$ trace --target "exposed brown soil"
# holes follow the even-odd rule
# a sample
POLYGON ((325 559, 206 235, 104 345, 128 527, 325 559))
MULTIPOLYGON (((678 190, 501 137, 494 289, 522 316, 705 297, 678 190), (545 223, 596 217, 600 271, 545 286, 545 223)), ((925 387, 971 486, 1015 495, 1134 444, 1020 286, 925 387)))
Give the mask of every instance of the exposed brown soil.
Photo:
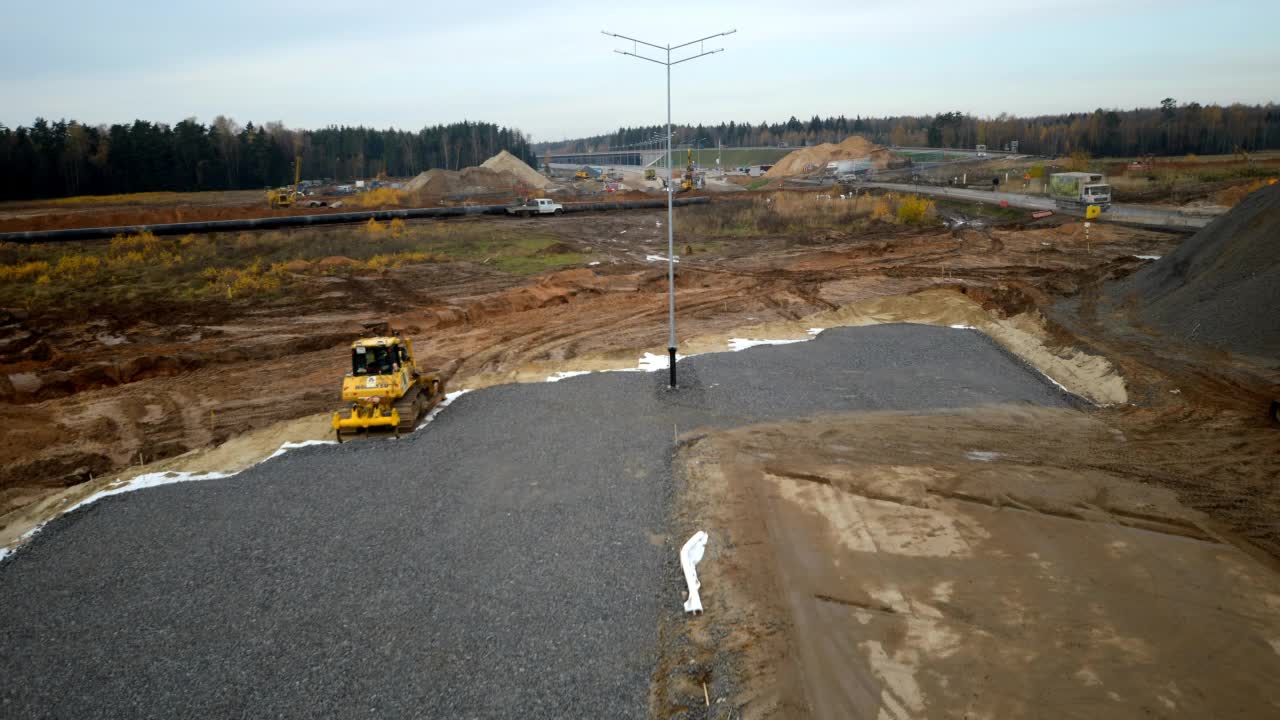
MULTIPOLYGON (((457 368, 452 388, 539 379, 558 371, 633 364, 642 351, 661 351, 666 267, 645 258, 665 252, 665 211, 645 211, 529 219, 481 218, 459 221, 556 234, 559 249, 574 248, 596 265, 531 280, 480 264, 456 263, 413 265, 372 276, 314 276, 288 301, 185 309, 180 317, 151 314, 123 324, 48 310, 35 316, 13 311, 0 325, 0 413, 8 430, 0 441, 0 511, 10 510, 92 477, 206 447, 278 422, 335 409, 339 379, 347 363, 344 345, 370 328, 391 326, 411 334, 426 365, 457 368)), ((806 327, 902 320, 976 324, 1015 352, 1025 353, 1071 389, 1098 402, 1121 402, 1112 365, 1152 386, 1157 376, 1122 357, 1109 364, 1076 354, 1072 335, 1036 320, 1036 310, 1101 278, 1121 278, 1144 264, 1133 255, 1168 253, 1177 237, 1108 226, 1095 227, 1087 242, 1078 224, 953 231, 880 225, 855 233, 833 230, 757 238, 678 238, 678 243, 701 246, 680 264, 677 300, 685 346, 692 352, 722 349, 725 337, 744 333, 802 333, 806 327), (941 299, 915 293, 947 290, 941 299)), ((1201 393, 1208 414, 1240 408, 1265 390, 1248 395, 1201 393)), ((1203 388, 1221 380, 1198 376, 1193 383, 1203 388)), ((1141 390, 1137 402, 1147 401, 1154 391, 1141 390)))
POLYGON ((1126 412, 994 407, 941 414, 859 413, 686 436, 678 464, 686 484, 673 530, 681 538, 700 528, 710 533, 707 555, 699 567, 705 615, 669 622, 654 698, 658 717, 760 718, 1265 717, 1280 710, 1280 693, 1271 678, 1280 670, 1280 581, 1274 562, 1211 515, 1189 508, 1171 487, 1194 475, 1202 489, 1220 488, 1228 498, 1242 475, 1258 486, 1280 473, 1273 430, 1226 417, 1201 425, 1165 425, 1159 433, 1126 412), (703 690, 690 676, 705 682, 716 705, 704 709, 703 690), (1244 468, 1238 473, 1222 473, 1219 464, 1244 468))
POLYGON ((1037 345, 1083 373, 1067 383, 1078 395, 1123 393, 1125 398, 1084 412, 1001 406, 935 414, 859 413, 685 435, 678 461, 683 488, 672 525, 677 539, 703 528, 712 538, 699 572, 706 615, 696 618, 666 617, 652 706, 659 717, 823 718, 1018 717, 1262 717, 1280 713, 1280 695, 1271 679, 1280 669, 1280 450, 1265 409, 1280 390, 1273 354, 1257 354, 1274 325, 1249 281, 1270 272, 1274 223, 1248 205, 1118 286, 1083 277, 1071 300, 1049 305, 1001 320, 985 319, 931 291, 845 307, 855 320, 915 313, 925 320, 973 324, 1041 369, 1058 367, 1034 353, 1037 345), (1196 312, 1200 304, 1227 303, 1245 316, 1224 318, 1216 349, 1140 319, 1182 303, 1175 316, 1196 312), (1023 352, 1010 340, 1009 328, 1030 332, 1034 352, 1023 352), (1106 306, 1097 302, 1108 286, 1122 290, 1106 306))

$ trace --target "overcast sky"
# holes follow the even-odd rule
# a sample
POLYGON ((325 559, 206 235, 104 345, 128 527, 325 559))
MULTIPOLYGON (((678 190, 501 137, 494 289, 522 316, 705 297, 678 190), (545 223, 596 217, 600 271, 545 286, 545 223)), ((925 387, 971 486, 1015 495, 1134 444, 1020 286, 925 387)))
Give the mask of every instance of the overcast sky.
POLYGON ((206 123, 220 113, 242 122, 278 120, 293 128, 353 124, 414 129, 464 119, 489 121, 520 128, 539 141, 607 132, 625 125, 655 124, 665 120, 664 68, 612 53, 631 44, 600 34, 603 29, 671 45, 732 28, 739 32, 707 44, 727 51, 673 68, 673 107, 675 122, 782 121, 792 116, 925 114, 955 109, 981 115, 1032 114, 1156 105, 1165 96, 1183 101, 1263 103, 1280 99, 1280 0, 983 0, 859 0, 822 3, 748 2, 393 2, 338 0, 208 0, 197 2, 49 0, 5 3, 0 35, 0 121, 13 128, 38 116, 97 124, 144 119, 172 123, 193 115, 206 123))

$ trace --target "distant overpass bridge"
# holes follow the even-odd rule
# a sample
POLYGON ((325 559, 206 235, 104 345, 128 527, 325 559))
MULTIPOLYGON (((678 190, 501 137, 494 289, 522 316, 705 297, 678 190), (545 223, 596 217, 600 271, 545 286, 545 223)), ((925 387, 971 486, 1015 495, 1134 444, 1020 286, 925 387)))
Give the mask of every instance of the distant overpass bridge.
MULTIPOLYGON (((666 148, 632 149, 608 150, 593 152, 560 152, 556 151, 537 153, 538 160, 543 165, 547 164, 549 155, 551 164, 561 166, 580 166, 584 165, 645 167, 665 164, 666 148)), ((761 161, 767 164, 775 161, 779 157, 797 148, 788 147, 780 148, 773 146, 755 146, 735 147, 723 146, 718 149, 731 157, 750 151, 768 152, 775 156, 761 161)), ((698 153, 698 148, 688 145, 678 145, 672 147, 672 153, 676 158, 675 163, 678 168, 685 164, 683 157, 688 149, 698 153)), ((704 159, 708 157, 714 159, 717 150, 715 146, 704 146, 700 148, 704 159)), ((758 162, 740 163, 741 164, 759 164, 758 162)), ((730 160, 726 159, 726 165, 730 164, 730 160)))
MULTIPOLYGON (((641 149, 621 149, 590 152, 543 152, 537 154, 539 162, 545 166, 549 154, 551 164, 563 166, 580 166, 585 165, 646 167, 657 164, 663 164, 666 148, 645 148, 641 149)), ((731 147, 725 146, 718 149, 730 156, 724 161, 727 166, 765 164, 776 162, 781 156, 799 147, 755 146, 731 147), (759 156, 751 160, 745 159, 760 153, 768 153, 771 157, 759 156)), ((964 159, 976 159, 982 157, 1021 157, 1025 154, 991 149, 979 151, 974 148, 939 148, 904 146, 889 146, 889 150, 911 155, 922 153, 942 153, 964 159)), ((671 148, 674 155, 682 155, 692 146, 681 145, 671 148)), ((713 158, 717 148, 713 146, 702 146, 702 154, 712 153, 713 158)), ((684 161, 677 159, 676 166, 682 166, 684 161)))
POLYGON ((631 149, 591 152, 569 153, 555 152, 538 154, 539 162, 544 165, 549 162, 555 165, 580 166, 584 165, 645 167, 662 161, 666 154, 665 149, 661 150, 646 149, 638 150, 631 149))

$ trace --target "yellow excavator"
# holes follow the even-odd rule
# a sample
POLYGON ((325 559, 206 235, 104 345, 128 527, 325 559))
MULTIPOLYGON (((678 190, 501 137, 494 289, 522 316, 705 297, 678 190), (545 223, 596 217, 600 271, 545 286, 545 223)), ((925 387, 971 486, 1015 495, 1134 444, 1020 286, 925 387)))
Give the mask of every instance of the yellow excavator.
POLYGON ((680 192, 688 191, 694 189, 695 175, 696 170, 693 161, 692 149, 687 149, 687 165, 685 173, 680 184, 680 192))
POLYGON ((347 436, 373 431, 391 431, 397 437, 414 429, 418 421, 444 397, 445 380, 437 370, 422 371, 415 362, 411 341, 396 334, 391 336, 362 338, 352 343, 352 371, 342 379, 342 399, 352 403, 346 417, 339 411, 333 414, 332 425, 339 443, 347 436))
POLYGON ((267 199, 269 206, 273 209, 291 207, 296 200, 299 194, 301 155, 295 156, 294 169, 295 167, 295 178, 292 186, 273 189, 267 191, 267 199))

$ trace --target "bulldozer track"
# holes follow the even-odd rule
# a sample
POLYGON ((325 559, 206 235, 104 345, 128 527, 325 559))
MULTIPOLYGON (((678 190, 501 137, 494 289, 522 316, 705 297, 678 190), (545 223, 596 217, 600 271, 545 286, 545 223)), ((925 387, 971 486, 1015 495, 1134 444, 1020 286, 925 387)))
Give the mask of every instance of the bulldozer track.
POLYGON ((424 384, 418 384, 393 405, 399 414, 400 420, 396 430, 398 434, 412 432, 423 417, 444 398, 445 379, 428 377, 423 379, 425 383, 435 382, 436 386, 434 393, 423 392, 424 384))
POLYGON ((400 420, 396 430, 397 434, 412 432, 422 412, 423 398, 421 385, 415 385, 412 389, 399 399, 393 406, 399 415, 400 420))

